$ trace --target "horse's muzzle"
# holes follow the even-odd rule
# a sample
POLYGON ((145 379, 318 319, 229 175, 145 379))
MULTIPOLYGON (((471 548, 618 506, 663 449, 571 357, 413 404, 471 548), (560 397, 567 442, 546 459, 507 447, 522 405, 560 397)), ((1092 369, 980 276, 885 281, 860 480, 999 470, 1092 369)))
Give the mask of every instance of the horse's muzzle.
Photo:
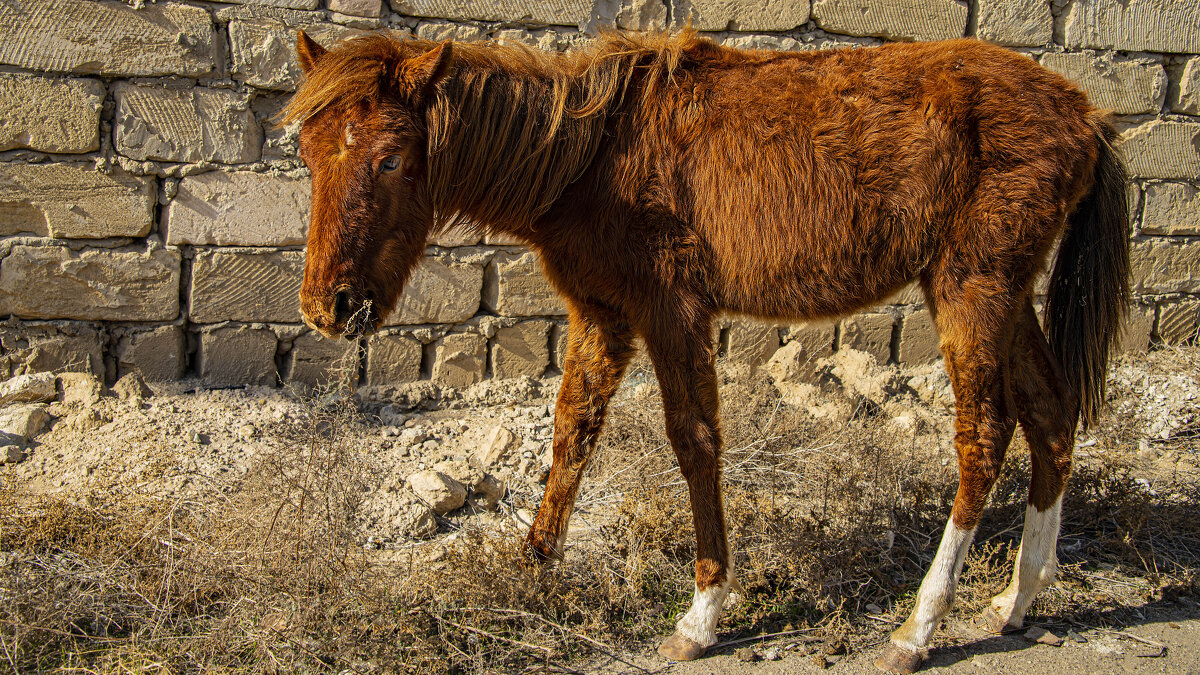
POLYGON ((378 317, 374 305, 374 294, 368 290, 359 295, 351 286, 341 286, 322 302, 302 301, 302 316, 305 324, 329 338, 344 337, 351 340, 374 332, 378 317))

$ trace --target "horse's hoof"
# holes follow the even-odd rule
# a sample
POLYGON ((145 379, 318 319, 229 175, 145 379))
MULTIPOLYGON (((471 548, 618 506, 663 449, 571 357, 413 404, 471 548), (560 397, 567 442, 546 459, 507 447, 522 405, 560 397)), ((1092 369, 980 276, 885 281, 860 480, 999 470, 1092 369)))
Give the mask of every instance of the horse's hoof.
POLYGON ((556 538, 543 534, 532 531, 526 536, 525 549, 528 558, 531 562, 539 564, 548 563, 560 559, 561 557, 556 548, 556 538))
POLYGON ((916 671, 925 659, 923 654, 910 652, 903 649, 894 644, 890 643, 885 647, 884 653, 873 664, 882 671, 903 675, 910 675, 916 671))
POLYGON ((1022 626, 1015 626, 1007 622, 993 607, 989 606, 982 613, 979 618, 982 628, 989 633, 996 635, 1001 635, 1019 631, 1022 626))
POLYGON ((659 655, 671 661, 692 661, 703 655, 707 648, 692 640, 676 632, 662 643, 658 649, 659 655))

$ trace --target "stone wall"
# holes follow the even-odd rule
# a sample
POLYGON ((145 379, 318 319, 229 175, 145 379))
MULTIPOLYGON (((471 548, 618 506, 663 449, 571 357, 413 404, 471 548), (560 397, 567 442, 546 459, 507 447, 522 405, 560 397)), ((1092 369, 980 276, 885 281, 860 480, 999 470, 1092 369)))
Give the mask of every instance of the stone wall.
MULTIPOLYGON (((298 27, 328 45, 361 29, 385 28, 435 39, 506 38, 560 51, 579 44, 602 27, 643 29, 691 25, 727 46, 792 50, 876 45, 886 40, 930 40, 969 35, 1009 46, 1082 84, 1096 103, 1118 113, 1132 174, 1134 285, 1137 296, 1124 346, 1132 350, 1195 339, 1200 308, 1200 55, 1200 0, 792 0, 240 0, 224 2, 31 0, 0 4, 0 313, 0 376, 30 370, 84 369, 112 379, 134 369, 155 380, 197 375, 213 385, 322 382, 335 358, 355 364, 365 384, 393 384, 422 379, 457 387, 488 379, 557 372, 565 336, 564 305, 543 282, 534 255, 511 243, 451 232, 434 242, 385 330, 357 346, 318 338, 299 321, 298 302, 308 204, 308 180, 296 154, 296 128, 277 129, 271 121, 300 79, 292 51, 298 27)), ((730 319, 721 325, 721 350, 730 359, 756 365, 790 342, 789 353, 822 355, 845 346, 867 351, 881 360, 920 364, 938 358, 932 322, 911 287, 872 311, 829 325, 771 326, 730 319)))

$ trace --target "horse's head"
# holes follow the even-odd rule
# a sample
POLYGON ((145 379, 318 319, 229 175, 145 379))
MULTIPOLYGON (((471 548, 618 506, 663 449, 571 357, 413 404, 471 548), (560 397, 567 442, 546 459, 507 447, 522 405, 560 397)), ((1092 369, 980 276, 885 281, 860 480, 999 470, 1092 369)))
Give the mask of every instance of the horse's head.
POLYGON ((420 259, 435 218, 425 187, 426 134, 423 111, 437 81, 447 73, 452 49, 448 42, 425 51, 407 47, 382 36, 362 37, 328 52, 301 31, 297 41, 297 55, 306 79, 287 110, 288 119, 301 119, 300 154, 312 175, 312 202, 304 278, 300 296, 304 322, 328 336, 354 336, 373 331, 395 306, 410 272, 420 259))

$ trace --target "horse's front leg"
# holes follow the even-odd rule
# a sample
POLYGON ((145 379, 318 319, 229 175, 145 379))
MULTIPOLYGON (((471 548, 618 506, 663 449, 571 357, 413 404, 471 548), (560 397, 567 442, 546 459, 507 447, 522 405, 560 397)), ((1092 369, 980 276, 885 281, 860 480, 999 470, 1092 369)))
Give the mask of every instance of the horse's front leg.
POLYGON ((534 557, 542 561, 561 557, 571 515, 582 476, 603 424, 608 402, 615 391, 634 352, 632 331, 623 318, 602 309, 570 302, 567 353, 564 362, 564 373, 556 407, 552 465, 543 499, 527 539, 527 546, 534 557))
POLYGON ((676 632, 659 647, 659 654, 671 660, 693 660, 717 642, 716 624, 734 581, 726 530, 720 479, 721 438, 718 415, 718 392, 714 364, 715 354, 707 322, 689 327, 676 324, 658 331, 648 331, 645 337, 661 388, 667 433, 688 486, 697 541, 694 596, 689 611, 676 623, 676 632))

